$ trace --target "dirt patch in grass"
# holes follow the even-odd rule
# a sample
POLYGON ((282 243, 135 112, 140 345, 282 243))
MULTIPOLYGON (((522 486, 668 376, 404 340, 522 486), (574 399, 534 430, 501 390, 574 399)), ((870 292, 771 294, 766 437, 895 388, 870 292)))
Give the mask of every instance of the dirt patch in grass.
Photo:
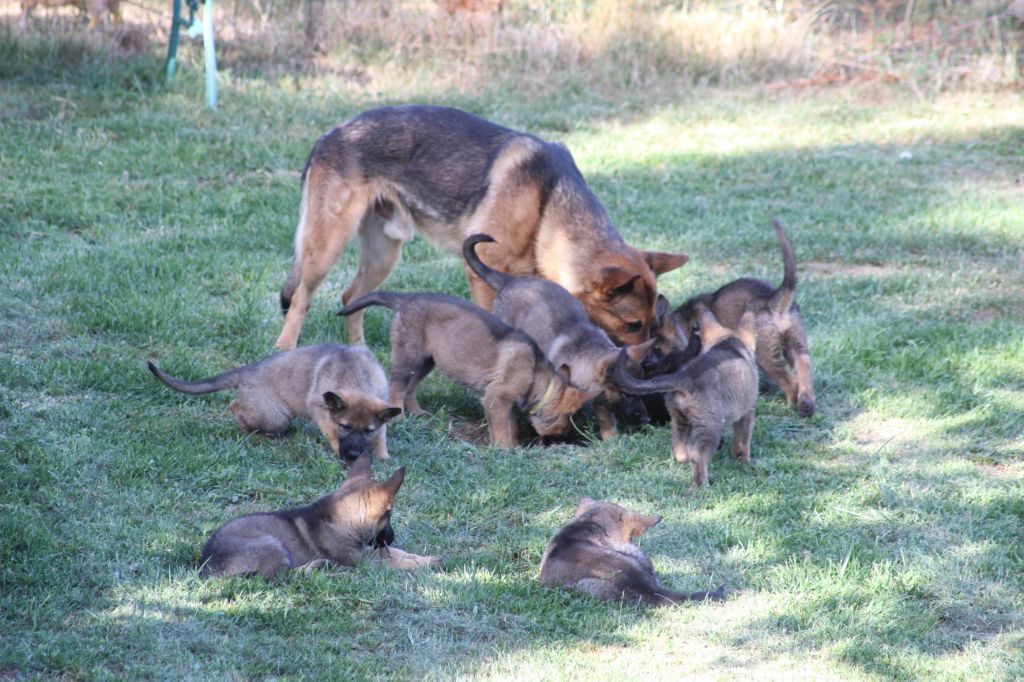
POLYGON ((449 431, 453 436, 470 443, 477 445, 487 445, 489 442, 488 431, 486 422, 482 420, 476 420, 458 417, 453 417, 449 423, 449 431))

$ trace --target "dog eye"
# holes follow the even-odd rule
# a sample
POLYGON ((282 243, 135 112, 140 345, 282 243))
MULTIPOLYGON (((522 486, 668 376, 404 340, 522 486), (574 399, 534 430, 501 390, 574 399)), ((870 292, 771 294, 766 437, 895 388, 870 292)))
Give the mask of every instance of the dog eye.
POLYGON ((641 331, 643 327, 643 321, 634 321, 626 324, 626 328, 629 333, 636 333, 641 331))
POLYGON ((345 423, 338 423, 338 427, 342 430, 349 431, 351 430, 351 424, 345 423))

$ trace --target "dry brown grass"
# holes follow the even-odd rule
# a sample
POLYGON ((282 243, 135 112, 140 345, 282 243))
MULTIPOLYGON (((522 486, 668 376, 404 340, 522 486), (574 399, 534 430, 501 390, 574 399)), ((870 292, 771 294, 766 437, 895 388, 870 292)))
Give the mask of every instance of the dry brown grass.
MULTIPOLYGON (((1024 58, 1024 11, 1008 0, 915 0, 837 1, 759 0, 657 2, 652 0, 531 0, 504 2, 442 2, 421 0, 227 0, 217 5, 218 42, 221 64, 237 77, 334 76, 339 88, 388 93, 397 97, 440 91, 477 93, 488 88, 516 88, 541 95, 578 86, 606 94, 642 97, 646 89, 708 85, 728 86, 766 82, 776 87, 822 86, 854 80, 881 80, 904 83, 918 93, 964 87, 1004 87, 1020 84, 1024 58), (456 9, 468 5, 479 5, 481 12, 456 9)), ((158 0, 131 1, 124 9, 130 27, 150 34, 154 45, 166 42, 167 8, 158 0)), ((36 19, 33 30, 48 31, 55 25, 53 14, 36 19)), ((17 2, 0 1, 0 17, 11 17, 17 2)))

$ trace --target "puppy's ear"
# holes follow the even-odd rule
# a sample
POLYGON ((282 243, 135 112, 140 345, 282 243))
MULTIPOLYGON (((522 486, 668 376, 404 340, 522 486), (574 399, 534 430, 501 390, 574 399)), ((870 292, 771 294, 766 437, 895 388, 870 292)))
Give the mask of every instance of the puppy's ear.
POLYGON ((609 374, 617 359, 619 354, 618 350, 613 350, 602 356, 595 364, 594 369, 595 378, 600 382, 605 383, 610 382, 611 378, 609 374))
POLYGON ((572 384, 572 378, 571 367, 567 364, 562 364, 557 370, 564 380, 566 384, 572 384))
POLYGON ((343 411, 348 407, 347 403, 337 394, 331 391, 327 391, 322 396, 325 404, 330 411, 343 411))
POLYGON ((756 347, 757 332, 755 315, 752 311, 747 310, 740 319, 737 329, 737 335, 743 343, 747 346, 749 350, 754 351, 756 347))
MULTIPOLYGON (((399 469, 390 477, 386 480, 378 485, 378 488, 387 495, 392 500, 404 481, 405 471, 406 471, 404 466, 399 469)), ((370 455, 364 455, 364 457, 368 457, 370 455)))
POLYGON ((628 358, 633 364, 640 364, 657 342, 657 339, 653 338, 642 343, 626 346, 625 351, 628 358))
POLYGON ((581 498, 579 502, 574 516, 578 517, 587 511, 595 506, 597 502, 591 498, 586 496, 581 498))
POLYGON ((397 407, 390 406, 376 413, 377 418, 382 422, 386 422, 396 417, 402 413, 402 409, 397 407))
POLYGON ((700 328, 701 352, 703 353, 709 350, 716 344, 732 335, 732 331, 720 323, 710 309, 705 309, 699 320, 700 328))
POLYGON ((599 282, 597 287, 605 297, 612 298, 631 293, 637 280, 640 280, 640 274, 615 266, 611 266, 602 268, 599 282))
POLYGON ((631 537, 636 537, 642 534, 652 527, 661 522, 662 518, 661 516, 647 516, 639 514, 633 514, 633 526, 630 532, 631 537))
POLYGON ((369 478, 371 474, 372 462, 372 457, 368 453, 358 457, 351 465, 346 480, 352 480, 358 478, 369 478))
POLYGON ((668 313, 670 309, 670 304, 667 298, 662 294, 658 294, 655 309, 655 317, 660 323, 668 313))
POLYGON ((645 251, 643 254, 645 260, 656 276, 660 275, 678 268, 688 262, 689 256, 685 254, 674 254, 670 253, 645 251))

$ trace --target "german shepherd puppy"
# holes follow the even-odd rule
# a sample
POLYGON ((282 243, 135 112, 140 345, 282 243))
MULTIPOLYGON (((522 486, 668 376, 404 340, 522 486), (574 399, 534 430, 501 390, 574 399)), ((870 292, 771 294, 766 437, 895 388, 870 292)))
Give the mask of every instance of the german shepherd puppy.
MULTIPOLYGON (((560 285, 538 277, 512 276, 489 267, 480 261, 475 252, 475 245, 482 243, 493 243, 494 239, 485 233, 468 237, 463 246, 463 256, 471 271, 493 290, 496 296, 492 304, 492 312, 498 319, 530 336, 555 366, 568 365, 574 384, 589 392, 600 393, 594 404, 599 421, 601 439, 609 439, 615 435, 616 410, 631 411, 639 420, 645 418, 642 401, 622 393, 608 374, 618 356, 618 349, 605 332, 591 322, 581 303, 560 285)), ((640 363, 650 343, 626 347, 630 371, 637 375, 641 372, 640 363)))
POLYGON ((757 363, 769 378, 780 387, 790 405, 796 405, 800 416, 811 417, 816 410, 812 364, 804 321, 795 298, 795 287, 797 282, 796 261, 787 235, 777 220, 772 220, 783 256, 784 274, 782 282, 777 288, 762 280, 751 278, 738 279, 709 294, 702 294, 688 300, 675 310, 673 315, 688 332, 705 311, 710 309, 722 324, 735 328, 746 309, 755 312, 757 331, 757 363))
MULTIPOLYGON (((581 302, 592 320, 620 344, 638 343, 646 340, 654 310, 657 276, 682 266, 688 259, 687 255, 640 251, 624 243, 564 146, 503 127, 457 109, 427 106, 402 106, 370 110, 329 131, 315 144, 303 172, 302 196, 292 269, 281 291, 281 306, 287 317, 276 345, 283 350, 295 347, 313 294, 350 239, 359 233, 360 255, 356 276, 342 296, 343 305, 376 288, 387 278, 415 227, 439 248, 458 254, 465 237, 485 230, 501 242, 480 255, 492 268, 512 274, 537 275, 560 284, 581 302)), ((472 273, 467 271, 473 301, 488 310, 494 294, 472 273)), ((362 313, 356 313, 347 321, 350 342, 363 342, 362 313)))
POLYGON ((540 582, 547 587, 575 589, 600 599, 660 606, 671 606, 686 601, 723 600, 724 585, 711 592, 678 593, 662 587, 649 557, 631 541, 661 521, 661 516, 644 516, 615 504, 584 497, 580 502, 573 520, 559 531, 548 545, 541 562, 540 582))
POLYGON ((376 358, 366 348, 327 344, 307 347, 274 355, 259 362, 231 370, 206 380, 190 382, 172 378, 149 361, 148 367, 158 379, 173 389, 191 394, 203 394, 230 388, 238 389, 230 408, 241 431, 275 435, 285 432, 294 417, 309 419, 315 423, 327 438, 332 452, 346 464, 365 454, 369 446, 377 458, 387 460, 386 423, 402 411, 386 402, 387 380, 376 358))
POLYGON ((201 556, 203 577, 259 573, 270 579, 283 569, 313 569, 326 563, 352 567, 365 557, 371 557, 393 568, 409 570, 442 563, 438 557, 414 555, 389 546, 395 541, 391 520, 393 500, 404 480, 405 468, 401 468, 383 483, 371 479, 371 457, 363 456, 356 460, 343 484, 334 492, 308 505, 271 512, 252 513, 236 518, 215 531, 204 546, 201 556))
POLYGON ((518 444, 513 408, 526 411, 535 430, 542 436, 562 435, 569 430, 569 417, 596 395, 578 389, 570 384, 570 369, 564 366, 557 372, 533 339, 521 331, 514 329, 468 301, 440 294, 403 294, 387 292, 374 292, 358 299, 340 311, 340 315, 349 315, 371 305, 380 305, 396 311, 391 327, 392 365, 390 377, 390 399, 393 404, 402 404, 408 413, 425 414, 416 397, 416 389, 420 381, 436 366, 449 377, 481 395, 492 444, 508 448, 518 444))
POLYGON ((708 465, 714 452, 719 448, 726 428, 733 425, 732 454, 743 461, 749 461, 751 437, 758 391, 757 371, 754 359, 756 338, 755 315, 749 312, 740 317, 738 328, 734 331, 718 323, 711 311, 705 311, 700 321, 701 353, 674 373, 645 380, 637 380, 626 371, 627 358, 622 354, 613 369, 613 376, 624 392, 637 394, 666 393, 665 404, 671 416, 673 453, 677 462, 690 461, 695 486, 708 486, 708 465))

